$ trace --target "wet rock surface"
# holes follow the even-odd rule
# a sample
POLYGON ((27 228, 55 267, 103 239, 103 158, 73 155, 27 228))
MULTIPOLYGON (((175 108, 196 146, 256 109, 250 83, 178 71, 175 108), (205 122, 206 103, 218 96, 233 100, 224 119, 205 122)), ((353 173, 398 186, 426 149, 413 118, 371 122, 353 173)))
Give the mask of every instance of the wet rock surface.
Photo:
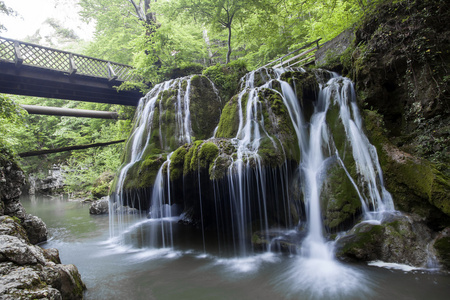
POLYGON ((427 251, 428 245, 432 240, 432 231, 413 216, 407 216, 399 214, 386 216, 381 223, 373 222, 363 222, 358 224, 354 227, 344 236, 336 241, 336 254, 339 259, 346 261, 368 261, 379 260, 387 262, 401 263, 419 267, 427 267, 428 255, 427 251))
POLYGON ((74 265, 63 265, 60 260, 58 250, 54 249, 43 249, 36 244, 47 240, 47 227, 40 218, 27 214, 18 199, 21 187, 24 183, 24 176, 17 164, 2 158, 0 168, 1 172, 0 201, 0 299, 82 299, 85 286, 77 269, 74 265))
POLYGON ((109 197, 104 197, 97 201, 94 201, 91 205, 89 211, 90 214, 97 215, 104 214, 108 214, 109 208, 109 197))

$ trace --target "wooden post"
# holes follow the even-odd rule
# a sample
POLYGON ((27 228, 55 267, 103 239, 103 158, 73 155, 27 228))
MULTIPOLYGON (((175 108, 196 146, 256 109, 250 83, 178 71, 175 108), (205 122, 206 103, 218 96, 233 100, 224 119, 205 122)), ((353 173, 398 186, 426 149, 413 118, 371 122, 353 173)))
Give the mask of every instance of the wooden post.
POLYGON ((107 65, 108 71, 108 75, 109 81, 111 81, 117 79, 118 76, 115 73, 112 67, 110 62, 108 62, 107 65))
POLYGON ((69 60, 70 70, 69 75, 72 75, 76 73, 77 72, 77 68, 73 58, 73 54, 71 52, 69 55, 69 60))
POLYGON ((15 63, 16 67, 20 67, 23 63, 24 60, 21 53, 20 49, 20 45, 18 41, 16 41, 14 42, 15 56, 15 63))

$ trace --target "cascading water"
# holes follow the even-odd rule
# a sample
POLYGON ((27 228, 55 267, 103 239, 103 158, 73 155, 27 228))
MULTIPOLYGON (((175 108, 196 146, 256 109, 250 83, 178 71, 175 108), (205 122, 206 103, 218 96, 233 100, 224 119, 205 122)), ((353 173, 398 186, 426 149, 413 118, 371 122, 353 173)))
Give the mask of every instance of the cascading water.
MULTIPOLYGON (((176 137, 177 145, 191 142, 191 134, 189 104, 189 100, 191 77, 168 81, 157 85, 144 97, 140 101, 136 113, 136 122, 129 139, 127 143, 127 148, 130 149, 128 154, 128 162, 122 167, 118 176, 115 193, 114 202, 111 202, 109 207, 110 225, 110 238, 121 238, 127 231, 130 222, 142 219, 140 212, 138 217, 129 214, 129 208, 124 200, 124 182, 128 172, 135 164, 141 162, 148 146, 152 135, 152 130, 159 129, 159 135, 162 137, 161 128, 161 113, 157 128, 153 123, 154 116, 157 108, 162 112, 162 103, 163 93, 170 89, 176 89, 177 92, 175 108, 176 137), (186 83, 186 87, 181 86, 184 81, 186 83)), ((157 226, 153 226, 150 236, 150 246, 155 247, 160 244, 165 248, 167 243, 173 248, 173 242, 171 224, 169 224, 169 230, 165 234, 164 218, 172 218, 172 209, 170 206, 170 185, 164 191, 164 181, 162 169, 166 166, 170 166, 170 153, 167 157, 167 161, 163 163, 157 174, 151 198, 150 217, 151 219, 160 221, 159 226, 161 230, 161 241, 158 240, 158 233, 154 231, 157 226), (167 197, 169 205, 164 204, 167 197)), ((160 147, 164 149, 169 147, 166 139, 161 137, 160 142, 160 147)), ((119 243, 128 243, 119 239, 119 243)))
MULTIPOLYGON (((190 183, 195 183, 195 188, 189 189, 193 209, 198 209, 197 218, 202 231, 203 250, 206 251, 205 224, 212 224, 208 220, 214 219, 217 235, 231 236, 234 256, 242 258, 254 255, 249 236, 258 229, 262 238, 269 241, 272 224, 287 230, 298 228, 305 231, 304 239, 297 246, 301 254, 297 263, 280 278, 281 286, 287 285, 300 287, 292 293, 310 289, 331 294, 338 294, 339 276, 346 279, 350 291, 355 282, 363 280, 359 276, 333 259, 333 244, 325 238, 328 229, 323 223, 323 200, 328 196, 324 191, 324 185, 332 168, 339 168, 351 183, 361 203, 362 216, 365 220, 380 221, 383 212, 393 210, 392 198, 384 187, 382 174, 374 146, 370 144, 363 131, 361 118, 356 104, 355 93, 351 81, 332 73, 317 72, 316 76, 319 83, 314 99, 307 104, 303 103, 302 95, 297 95, 296 82, 284 69, 269 70, 261 69, 249 73, 241 81, 241 92, 229 102, 236 106, 237 129, 228 140, 228 148, 234 149, 232 154, 223 154, 229 150, 222 150, 210 169, 216 168, 219 160, 230 160, 223 178, 210 180, 213 192, 208 194, 201 168, 200 154, 196 156, 206 142, 194 141, 190 107, 191 79, 175 80, 156 86, 140 103, 136 116, 136 123, 129 141, 128 163, 124 165, 118 177, 116 191, 117 196, 116 207, 122 207, 127 204, 122 201, 126 175, 132 167, 143 160, 149 145, 154 142, 152 132, 158 129, 160 138, 157 145, 167 153, 176 149, 169 144, 170 136, 164 136, 163 98, 168 89, 177 89, 174 113, 175 117, 175 131, 171 133, 176 140, 175 148, 187 143, 190 155, 184 169, 194 165, 198 167, 190 183), (286 144, 273 110, 286 111, 286 119, 291 123, 297 144, 286 144), (336 111, 343 131, 345 150, 340 149, 328 120, 330 111, 336 111), (272 148, 278 159, 275 167, 267 162, 267 147, 272 148), (293 197, 291 192, 292 186, 298 186, 302 194, 293 197), (298 160, 297 170, 293 173, 289 164, 298 160), (300 215, 298 224, 293 224, 294 214, 300 215), (160 115, 156 126, 153 119, 156 113, 160 115), (348 165, 348 152, 351 152, 352 164, 348 165), (281 98, 281 106, 277 106, 275 97, 281 98), (265 99, 268 93, 272 100, 265 99), (315 287, 321 281, 321 288, 315 287)), ((164 225, 164 219, 173 217, 170 206, 174 201, 171 173, 171 152, 161 166, 153 183, 152 194, 150 198, 150 222, 159 222, 159 226, 152 227, 149 247, 175 247, 171 223, 164 225)), ((211 131, 209 143, 221 144, 224 134, 220 124, 211 131)), ((111 214, 111 224, 122 222, 123 214, 111 214)), ((113 237, 118 234, 111 229, 113 237)), ((211 83, 217 97, 218 92, 211 83)))

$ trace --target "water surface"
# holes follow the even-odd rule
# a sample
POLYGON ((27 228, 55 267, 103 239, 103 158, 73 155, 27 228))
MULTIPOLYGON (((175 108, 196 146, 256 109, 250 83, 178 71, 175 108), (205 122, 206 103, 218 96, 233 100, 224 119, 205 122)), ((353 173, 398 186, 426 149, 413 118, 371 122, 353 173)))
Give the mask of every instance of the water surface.
POLYGON ((131 238, 136 240, 132 246, 119 246, 109 239, 109 229, 108 216, 89 216, 89 206, 78 202, 72 202, 63 197, 22 197, 21 201, 28 212, 43 219, 49 230, 49 241, 40 246, 47 248, 58 248, 63 264, 76 264, 87 287, 85 299, 233 299, 256 299, 260 300, 289 299, 447 299, 450 294, 450 276, 425 270, 406 271, 363 265, 354 265, 310 259, 279 254, 263 253, 244 258, 227 257, 221 256, 218 246, 207 245, 204 250, 201 233, 194 234, 184 226, 177 226, 176 221, 172 221, 176 241, 177 248, 148 249, 142 246, 148 227, 152 226, 152 222, 144 219, 129 232, 131 238))

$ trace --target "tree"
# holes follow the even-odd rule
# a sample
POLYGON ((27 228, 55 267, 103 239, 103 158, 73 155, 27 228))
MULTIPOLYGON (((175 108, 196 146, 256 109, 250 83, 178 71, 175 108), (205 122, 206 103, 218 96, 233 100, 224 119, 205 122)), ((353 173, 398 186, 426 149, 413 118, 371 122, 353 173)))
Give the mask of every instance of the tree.
POLYGON ((232 50, 231 42, 232 34, 232 27, 236 22, 241 21, 253 14, 256 9, 261 9, 264 5, 262 0, 209 0, 205 1, 195 0, 180 0, 167 2, 166 12, 170 14, 174 15, 178 12, 190 17, 197 21, 206 25, 211 25, 215 30, 225 28, 227 31, 227 46, 226 63, 230 63, 230 57, 232 50))

